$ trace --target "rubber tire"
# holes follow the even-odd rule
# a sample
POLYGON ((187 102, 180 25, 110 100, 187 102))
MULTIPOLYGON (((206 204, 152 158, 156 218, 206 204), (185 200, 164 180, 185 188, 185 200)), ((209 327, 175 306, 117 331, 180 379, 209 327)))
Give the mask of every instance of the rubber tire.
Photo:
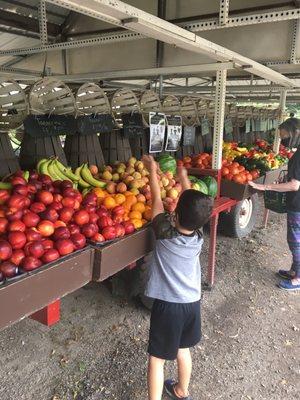
POLYGON ((241 228, 239 224, 239 216, 242 205, 242 201, 240 202, 227 213, 221 213, 220 216, 219 226, 220 226, 222 232, 231 237, 241 238, 245 237, 251 233, 256 224, 259 207, 259 199, 257 193, 251 196, 253 208, 252 209, 252 214, 248 224, 245 228, 241 228))

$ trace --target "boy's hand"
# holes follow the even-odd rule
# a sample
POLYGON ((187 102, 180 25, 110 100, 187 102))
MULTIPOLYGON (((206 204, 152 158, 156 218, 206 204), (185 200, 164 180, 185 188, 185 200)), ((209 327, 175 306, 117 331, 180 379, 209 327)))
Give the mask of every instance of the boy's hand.
POLYGON ((144 165, 149 172, 153 171, 154 172, 158 172, 159 167, 158 166, 157 162, 154 160, 153 156, 149 155, 144 155, 142 158, 142 163, 143 161, 144 165))
POLYGON ((178 179, 182 186, 183 191, 191 188, 191 183, 188 177, 187 169, 183 167, 177 167, 177 175, 178 179))
POLYGON ((183 179, 188 177, 188 173, 186 168, 181 166, 178 166, 177 169, 177 175, 179 179, 183 179))

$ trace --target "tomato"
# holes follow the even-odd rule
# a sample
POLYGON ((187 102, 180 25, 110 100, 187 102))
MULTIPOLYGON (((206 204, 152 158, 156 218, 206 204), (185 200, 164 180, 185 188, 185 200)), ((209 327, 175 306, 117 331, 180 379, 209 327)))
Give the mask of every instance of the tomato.
POLYGON ((257 179, 259 176, 260 175, 258 170, 253 170, 249 173, 252 175, 253 180, 257 179))
POLYGON ((230 180, 230 182, 233 178, 233 174, 229 173, 230 174, 226 175, 225 179, 230 180))
POLYGON ((238 162, 233 162, 232 165, 233 166, 238 168, 240 165, 238 162))
POLYGON ((233 178, 233 181, 239 184, 243 184, 244 181, 241 175, 237 174, 239 175, 235 175, 233 178))
POLYGON ((250 172, 249 174, 248 172, 247 176, 247 180, 248 182, 253 180, 253 178, 250 172))
POLYGON ((237 166, 236 168, 233 164, 230 168, 230 173, 234 175, 238 175, 240 171, 239 170, 237 166))
POLYGON ((225 176, 229 174, 230 172, 229 168, 225 167, 223 167, 222 170, 222 176, 225 176))
POLYGON ((244 166, 240 166, 239 165, 238 170, 241 172, 245 171, 245 167, 244 166))

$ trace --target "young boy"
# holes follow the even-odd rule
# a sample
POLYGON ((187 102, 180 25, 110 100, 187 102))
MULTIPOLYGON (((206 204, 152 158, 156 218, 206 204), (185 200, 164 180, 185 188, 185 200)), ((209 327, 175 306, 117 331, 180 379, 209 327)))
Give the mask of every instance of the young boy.
POLYGON ((158 170, 157 164, 151 156, 144 156, 143 161, 150 174, 150 183, 152 198, 152 225, 156 238, 156 244, 149 270, 149 279, 145 294, 149 297, 155 299, 152 310, 151 317, 148 353, 149 353, 148 376, 148 400, 161 400, 163 388, 172 399, 180 399, 191 400, 188 390, 192 366, 191 356, 189 348, 194 346, 200 341, 201 335, 200 301, 201 293, 201 276, 199 256, 203 242, 202 234, 200 230, 210 217, 213 203, 212 199, 198 191, 190 189, 190 183, 185 168, 178 168, 177 174, 183 189, 174 214, 174 221, 170 223, 170 217, 164 211, 157 174, 158 170), (178 381, 168 380, 164 381, 164 361, 177 359, 178 371, 178 381))

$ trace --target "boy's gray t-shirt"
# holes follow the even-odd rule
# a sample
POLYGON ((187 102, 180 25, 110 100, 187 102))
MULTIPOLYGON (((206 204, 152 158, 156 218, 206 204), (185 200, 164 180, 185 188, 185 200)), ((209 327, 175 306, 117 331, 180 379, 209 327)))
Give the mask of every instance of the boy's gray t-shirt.
POLYGON ((200 231, 196 231, 191 235, 185 235, 181 233, 171 224, 169 216, 163 213, 156 216, 152 222, 152 226, 156 237, 156 244, 149 267, 149 275, 145 295, 152 298, 177 303, 190 303, 200 300, 201 294, 201 270, 199 258, 203 242, 203 238, 200 231))

